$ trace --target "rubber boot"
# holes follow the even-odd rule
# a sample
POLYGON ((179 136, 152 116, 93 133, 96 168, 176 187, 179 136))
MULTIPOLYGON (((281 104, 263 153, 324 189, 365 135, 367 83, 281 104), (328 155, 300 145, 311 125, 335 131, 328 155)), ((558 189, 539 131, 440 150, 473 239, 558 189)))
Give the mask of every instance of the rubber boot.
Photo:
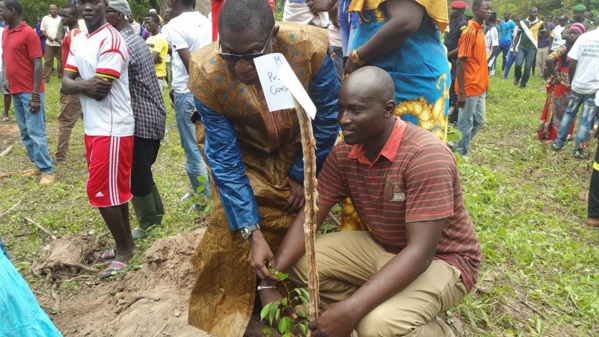
POLYGON ((152 187, 152 194, 156 211, 156 214, 154 222, 155 225, 161 225, 162 223, 162 219, 165 213, 163 203, 159 192, 155 183, 152 187))
POLYGON ((156 214, 156 205, 155 207, 153 192, 147 195, 142 197, 136 197, 134 196, 131 200, 134 210, 138 220, 139 225, 140 226, 132 230, 133 239, 141 239, 147 237, 146 231, 148 228, 155 224, 156 214))

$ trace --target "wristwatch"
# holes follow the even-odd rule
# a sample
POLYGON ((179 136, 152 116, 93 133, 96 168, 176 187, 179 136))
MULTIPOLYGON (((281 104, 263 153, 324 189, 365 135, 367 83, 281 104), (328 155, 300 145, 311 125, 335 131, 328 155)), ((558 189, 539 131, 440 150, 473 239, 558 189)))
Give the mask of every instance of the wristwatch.
POLYGON ((260 226, 258 224, 254 224, 243 228, 239 231, 241 231, 242 238, 247 240, 254 231, 259 230, 260 230, 260 226))

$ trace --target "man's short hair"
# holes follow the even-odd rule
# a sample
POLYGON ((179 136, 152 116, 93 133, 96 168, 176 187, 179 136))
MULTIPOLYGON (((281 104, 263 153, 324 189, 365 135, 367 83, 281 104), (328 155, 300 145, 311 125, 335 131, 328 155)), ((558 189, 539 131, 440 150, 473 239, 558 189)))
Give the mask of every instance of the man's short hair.
POLYGON ((474 0, 472 4, 472 9, 473 11, 477 9, 481 6, 482 6, 482 2, 485 1, 489 1, 487 0, 474 0))
POLYGON ((196 1, 195 3, 195 0, 181 0, 182 3, 187 6, 194 5, 195 5, 196 1))
POLYGON ((157 24, 161 23, 160 22, 160 20, 157 14, 150 12, 143 17, 146 18, 150 18, 157 24))
POLYGON ((221 10, 218 21, 219 32, 224 28, 234 32, 240 32, 250 28, 258 29, 257 33, 261 34, 266 38, 275 24, 274 16, 267 1, 263 0, 227 0, 224 4, 221 10))
POLYGON ((64 10, 71 11, 77 16, 78 16, 78 11, 76 5, 73 3, 68 3, 64 5, 63 5, 61 9, 61 11, 66 11, 64 10))
POLYGON ((22 7, 21 3, 17 0, 5 0, 1 1, 4 2, 4 6, 8 9, 10 9, 14 10, 17 14, 21 15, 22 13, 22 7))

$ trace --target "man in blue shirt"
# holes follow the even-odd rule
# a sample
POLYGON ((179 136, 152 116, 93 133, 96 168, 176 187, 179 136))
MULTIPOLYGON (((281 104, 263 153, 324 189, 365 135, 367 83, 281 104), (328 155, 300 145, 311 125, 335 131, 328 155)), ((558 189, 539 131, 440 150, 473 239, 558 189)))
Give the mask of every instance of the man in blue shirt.
POLYGON ((503 61, 502 64, 502 70, 505 70, 507 59, 512 41, 512 37, 514 29, 516 28, 516 24, 510 19, 512 13, 508 11, 504 13, 504 19, 497 27, 499 35, 499 50, 498 54, 502 54, 503 61))

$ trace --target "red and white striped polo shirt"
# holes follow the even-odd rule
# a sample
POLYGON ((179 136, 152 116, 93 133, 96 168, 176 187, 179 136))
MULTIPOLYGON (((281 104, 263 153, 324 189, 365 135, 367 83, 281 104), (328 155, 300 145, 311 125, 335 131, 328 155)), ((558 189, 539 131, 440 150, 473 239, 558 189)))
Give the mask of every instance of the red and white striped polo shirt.
POLYGON ((391 253, 399 253, 407 244, 406 223, 446 219, 442 239, 437 246, 435 258, 443 260, 459 269, 466 287, 470 290, 476 282, 481 256, 481 249, 471 220, 464 206, 459 175, 453 155, 448 148, 429 132, 397 119, 393 132, 376 160, 372 164, 363 154, 361 144, 352 146, 341 142, 330 153, 319 175, 318 184, 319 201, 327 205, 335 205, 349 196, 362 220, 366 224, 373 239, 391 253))
POLYGON ((128 74, 128 64, 129 56, 126 44, 118 31, 107 23, 91 34, 77 34, 72 40, 65 70, 76 72, 85 80, 95 76, 108 78, 113 80, 112 87, 108 96, 99 102, 88 96, 81 94, 80 98, 83 112, 83 119, 85 134, 91 136, 109 136, 120 137, 134 135, 134 118, 130 102, 130 96, 128 74))

